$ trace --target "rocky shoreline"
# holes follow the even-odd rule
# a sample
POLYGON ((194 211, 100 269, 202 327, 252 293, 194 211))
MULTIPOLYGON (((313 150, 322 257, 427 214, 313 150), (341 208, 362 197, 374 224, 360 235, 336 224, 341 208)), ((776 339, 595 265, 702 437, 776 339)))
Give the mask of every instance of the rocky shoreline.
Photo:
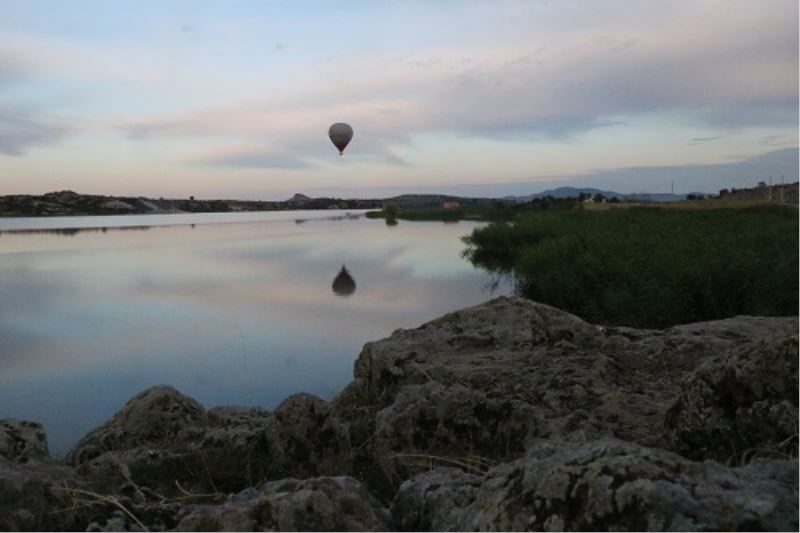
POLYGON ((798 317, 742 317, 655 330, 598 327, 557 309, 521 299, 502 297, 365 345, 355 364, 354 381, 328 403, 310 394, 294 394, 274 409, 219 407, 208 409, 169 386, 156 386, 137 395, 107 422, 84 437, 62 462, 48 457, 45 432, 35 422, 0 420, 0 529, 13 530, 496 530, 798 530, 798 317))

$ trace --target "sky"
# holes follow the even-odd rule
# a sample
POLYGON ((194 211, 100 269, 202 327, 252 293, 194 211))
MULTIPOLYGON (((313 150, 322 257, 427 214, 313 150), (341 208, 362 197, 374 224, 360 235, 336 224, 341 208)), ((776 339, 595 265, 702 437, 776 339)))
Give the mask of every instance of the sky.
POLYGON ((37 194, 65 188, 88 194, 280 200, 296 194, 366 197, 418 192, 488 196, 523 195, 562 185, 597 187, 622 192, 665 192, 716 191, 724 187, 751 186, 768 179, 798 180, 798 4, 796 0, 634 0, 414 1, 207 1, 3 0, 0 21, 0 194, 37 194), (333 122, 348 122, 356 133, 341 158, 326 136, 333 122))

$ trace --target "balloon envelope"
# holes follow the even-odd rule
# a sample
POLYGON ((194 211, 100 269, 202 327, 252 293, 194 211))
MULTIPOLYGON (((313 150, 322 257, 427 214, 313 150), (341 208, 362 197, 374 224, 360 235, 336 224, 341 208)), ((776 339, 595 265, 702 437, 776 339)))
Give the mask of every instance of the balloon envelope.
POLYGON ((350 125, 343 123, 335 123, 329 127, 329 138, 339 151, 341 155, 353 136, 353 131, 350 125))
POLYGON ((332 286, 333 292, 340 296, 349 296, 355 292, 356 288, 356 283, 344 265, 343 265, 340 271, 333 281, 332 286))

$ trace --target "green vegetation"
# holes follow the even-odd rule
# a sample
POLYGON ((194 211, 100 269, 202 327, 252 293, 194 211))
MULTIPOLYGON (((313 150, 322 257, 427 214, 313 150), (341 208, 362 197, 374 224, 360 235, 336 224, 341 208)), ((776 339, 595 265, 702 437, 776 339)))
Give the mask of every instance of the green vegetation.
POLYGON ((365 214, 369 218, 381 218, 417 221, 446 221, 471 220, 494 221, 510 221, 522 214, 527 213, 554 210, 574 209, 578 205, 575 198, 557 199, 549 197, 535 199, 525 203, 512 203, 500 201, 484 201, 472 203, 462 203, 455 207, 423 206, 400 207, 395 204, 387 204, 382 211, 372 211, 365 214))
POLYGON ((681 210, 641 207, 621 210, 591 211, 581 210, 527 213, 510 223, 496 223, 476 230, 464 240, 468 245, 465 255, 475 264, 492 271, 513 274, 520 295, 570 311, 591 322, 640 327, 664 327, 681 323, 730 317, 740 314, 765 315, 796 315, 798 307, 798 214, 796 208, 765 206, 742 209, 681 210))
POLYGON ((386 223, 389 226, 393 226, 397 225, 397 216, 399 209, 397 205, 393 204, 388 204, 383 207, 383 212, 386 223))

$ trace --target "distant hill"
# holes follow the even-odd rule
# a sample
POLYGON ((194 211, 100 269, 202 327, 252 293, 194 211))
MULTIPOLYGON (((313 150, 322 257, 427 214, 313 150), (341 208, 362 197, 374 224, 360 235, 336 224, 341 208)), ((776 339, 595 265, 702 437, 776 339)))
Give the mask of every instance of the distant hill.
POLYGON ((312 200, 312 198, 300 193, 296 193, 288 200, 286 201, 293 202, 307 202, 312 200))

